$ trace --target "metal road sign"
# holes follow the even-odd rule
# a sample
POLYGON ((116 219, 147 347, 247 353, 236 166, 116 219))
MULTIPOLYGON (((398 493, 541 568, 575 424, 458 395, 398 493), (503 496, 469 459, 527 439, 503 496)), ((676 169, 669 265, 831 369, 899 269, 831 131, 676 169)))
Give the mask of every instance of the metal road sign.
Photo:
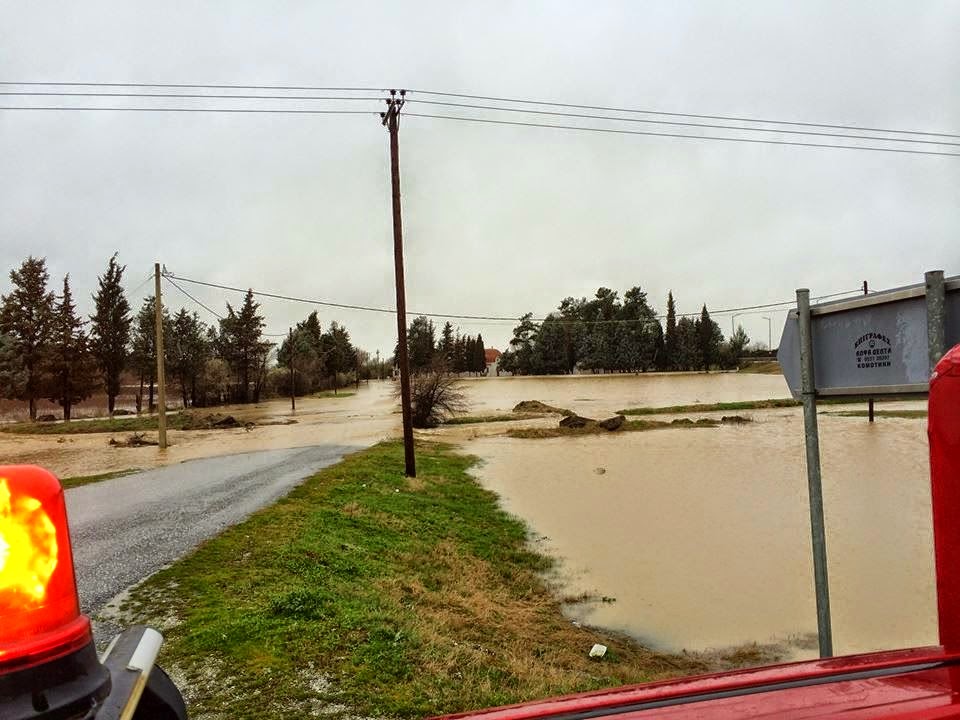
MULTIPOLYGON (((944 329, 939 353, 960 342, 960 275, 943 280, 943 301, 937 310, 943 315, 939 319, 930 317, 926 284, 922 283, 857 297, 810 306, 814 385, 817 396, 857 395, 866 396, 926 392, 931 369, 937 358, 932 358, 928 327, 932 319, 944 329)), ((791 310, 786 321, 777 356, 785 378, 793 395, 799 399, 801 391, 800 336, 798 310, 791 310)))

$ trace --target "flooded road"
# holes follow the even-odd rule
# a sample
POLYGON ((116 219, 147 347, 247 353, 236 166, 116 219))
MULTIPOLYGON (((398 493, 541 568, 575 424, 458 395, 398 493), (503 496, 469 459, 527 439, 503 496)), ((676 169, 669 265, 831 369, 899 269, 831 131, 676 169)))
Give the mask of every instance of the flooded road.
MULTIPOLYGON (((624 631, 657 648, 701 650, 752 642, 781 644, 787 658, 814 657, 810 636, 816 629, 801 410, 749 411, 755 422, 746 425, 537 440, 480 437, 463 445, 484 462, 475 472, 484 485, 499 494, 506 509, 526 520, 540 539, 539 547, 562 560, 563 595, 592 594, 597 601, 569 606, 571 615, 593 624, 624 631)), ((923 644, 937 640, 925 420, 883 419, 872 425, 861 419, 820 415, 820 424, 834 640, 838 654, 923 644)), ((586 382, 584 397, 604 397, 605 407, 665 404, 741 399, 764 391, 763 376, 726 376, 658 380, 621 402, 586 382)), ((766 396, 786 396, 785 387, 766 396)))

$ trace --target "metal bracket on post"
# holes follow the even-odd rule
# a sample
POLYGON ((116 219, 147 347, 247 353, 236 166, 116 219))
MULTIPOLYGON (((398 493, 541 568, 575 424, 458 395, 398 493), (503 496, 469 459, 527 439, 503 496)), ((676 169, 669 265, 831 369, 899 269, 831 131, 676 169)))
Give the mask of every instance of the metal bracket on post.
POLYGON ((800 342, 801 388, 804 417, 805 443, 809 498, 819 649, 821 657, 831 657, 833 653, 830 605, 820 460, 812 338, 809 289, 798 289, 796 293, 798 313, 800 342))
POLYGON ((946 300, 945 295, 944 272, 939 270, 925 272, 925 294, 926 298, 929 369, 931 373, 946 351, 945 342, 945 308, 946 300))

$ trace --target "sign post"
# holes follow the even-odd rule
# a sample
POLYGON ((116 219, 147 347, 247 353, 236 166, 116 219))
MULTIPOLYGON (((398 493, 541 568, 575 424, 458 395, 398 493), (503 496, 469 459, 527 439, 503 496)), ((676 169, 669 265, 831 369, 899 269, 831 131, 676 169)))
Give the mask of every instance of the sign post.
POLYGON ((941 270, 926 272, 924 283, 811 306, 807 289, 797 289, 797 308, 788 314, 777 356, 785 379, 794 397, 802 400, 819 645, 820 657, 829 657, 833 651, 816 398, 823 396, 861 398, 928 393, 931 372, 948 347, 960 343, 960 276, 945 279, 941 270))
POLYGON ((798 289, 796 293, 800 338, 800 362, 807 474, 817 616, 819 649, 821 657, 829 657, 833 655, 831 620, 821 476, 818 427, 810 309, 808 289, 798 289))

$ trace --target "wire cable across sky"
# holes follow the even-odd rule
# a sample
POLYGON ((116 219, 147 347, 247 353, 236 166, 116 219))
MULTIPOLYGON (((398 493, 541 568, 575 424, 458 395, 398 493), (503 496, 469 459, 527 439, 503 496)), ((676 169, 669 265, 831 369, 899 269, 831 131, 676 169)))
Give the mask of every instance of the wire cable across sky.
MULTIPOLYGON (((244 294, 249 291, 255 296, 318 306, 383 314, 395 314, 396 309, 373 306, 343 303, 314 299, 199 280, 175 275, 166 271, 163 276, 198 305, 223 318, 177 285, 174 280, 186 283, 244 294)), ((409 315, 448 320, 516 322, 524 315, 508 316, 422 312, 410 310, 409 315)), ((726 308, 710 311, 711 316, 787 307, 796 305, 796 299, 732 308, 726 308)), ((555 316, 548 319, 553 322, 563 322, 594 324, 604 324, 628 322, 649 322, 651 319, 625 320, 609 320, 567 321, 555 316)), ((862 292, 861 288, 822 295, 813 299, 817 301, 862 292)), ((699 317, 701 313, 697 312, 677 313, 675 317, 699 317)), ((547 317, 530 318, 535 322, 545 322, 547 317)), ((665 320, 667 315, 656 315, 655 320, 665 320)))

